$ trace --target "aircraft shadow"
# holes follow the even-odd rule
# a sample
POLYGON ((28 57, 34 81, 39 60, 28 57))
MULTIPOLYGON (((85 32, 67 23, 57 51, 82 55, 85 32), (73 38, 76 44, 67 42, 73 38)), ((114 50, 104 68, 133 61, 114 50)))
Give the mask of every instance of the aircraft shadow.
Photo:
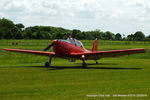
MULTIPOLYGON (((93 63, 87 63, 87 65, 119 65, 115 63, 97 63, 99 64, 93 63)), ((75 64, 80 64, 81 65, 83 63, 77 63, 75 64)))
POLYGON ((119 65, 115 63, 97 63, 99 64, 92 63, 88 63, 88 65, 119 65))
MULTIPOLYGON (((130 68, 116 67, 106 67, 108 66, 105 67, 97 66, 95 67, 90 65, 119 65, 115 63, 103 63, 95 64, 91 63, 87 64, 87 67, 86 68, 82 68, 81 62, 80 65, 72 66, 51 66, 48 68, 45 69, 50 70, 54 70, 69 69, 100 69, 115 70, 140 70, 143 68, 130 68)), ((17 68, 21 67, 25 67, 40 68, 44 68, 44 66, 14 66, 12 67, 7 67, 10 68, 14 68, 19 67, 17 68)), ((8 68, 6 67, 0 67, 1 68, 8 68)))
POLYGON ((66 69, 101 69, 114 70, 140 70, 143 68, 127 68, 113 67, 90 67, 82 68, 82 66, 75 66, 71 67, 67 66, 59 66, 61 67, 57 66, 51 66, 49 70, 53 70, 66 69))

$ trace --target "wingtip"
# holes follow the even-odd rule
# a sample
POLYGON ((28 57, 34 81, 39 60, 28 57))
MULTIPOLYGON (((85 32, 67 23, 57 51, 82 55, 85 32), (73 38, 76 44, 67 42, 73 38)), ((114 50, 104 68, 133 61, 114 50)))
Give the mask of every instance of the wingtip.
POLYGON ((7 48, 3 48, 3 50, 11 50, 13 49, 7 48))
POLYGON ((7 50, 9 48, 3 48, 3 50, 7 50))

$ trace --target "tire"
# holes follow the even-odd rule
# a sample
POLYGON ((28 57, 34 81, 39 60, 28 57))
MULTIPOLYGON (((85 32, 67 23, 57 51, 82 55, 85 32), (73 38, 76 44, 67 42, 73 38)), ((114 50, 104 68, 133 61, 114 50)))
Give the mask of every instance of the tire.
POLYGON ((46 69, 47 68, 49 67, 49 63, 47 61, 45 64, 46 69))
POLYGON ((85 68, 87 68, 87 64, 85 63, 83 63, 82 67, 85 68))
POLYGON ((96 63, 97 64, 98 64, 97 60, 96 63))

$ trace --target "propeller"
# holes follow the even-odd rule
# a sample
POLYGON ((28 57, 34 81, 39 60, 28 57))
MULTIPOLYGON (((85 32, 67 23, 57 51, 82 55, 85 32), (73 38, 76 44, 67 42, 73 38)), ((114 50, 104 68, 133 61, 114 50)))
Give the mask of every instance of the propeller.
POLYGON ((53 43, 49 45, 43 50, 46 51, 52 47, 53 45, 53 43))

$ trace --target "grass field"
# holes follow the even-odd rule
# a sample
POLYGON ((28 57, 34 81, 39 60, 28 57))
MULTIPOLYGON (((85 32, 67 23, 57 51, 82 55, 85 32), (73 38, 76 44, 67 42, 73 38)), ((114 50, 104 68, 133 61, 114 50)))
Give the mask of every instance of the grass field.
MULTIPOLYGON (((94 66, 95 61, 86 61, 88 65, 88 69, 82 69, 80 66, 82 65, 82 61, 78 60, 74 63, 69 61, 65 59, 55 58, 52 61, 52 66, 55 68, 44 68, 44 63, 49 60, 47 57, 10 52, 4 51, 1 49, 6 48, 14 48, 27 49, 42 50, 52 41, 46 40, 0 40, 0 100, 97 100, 101 99, 103 100, 107 99, 120 100, 132 100, 136 99, 141 100, 150 100, 150 42, 131 42, 127 46, 124 41, 106 41, 98 40, 99 50, 125 49, 140 48, 146 48, 146 53, 127 56, 123 56, 118 58, 105 58, 98 60, 99 64, 94 66), (127 95, 129 94, 133 96, 118 97, 114 96, 117 94, 127 95), (12 46, 11 43, 13 42, 17 42, 20 44, 17 46, 12 46), (89 95, 99 95, 99 97, 89 97, 89 95), (138 94, 147 95, 142 97, 136 97, 140 95, 138 94), (111 97, 106 97, 107 93, 111 97)), ((85 48, 90 49, 92 48, 93 40, 82 40, 85 48)))

